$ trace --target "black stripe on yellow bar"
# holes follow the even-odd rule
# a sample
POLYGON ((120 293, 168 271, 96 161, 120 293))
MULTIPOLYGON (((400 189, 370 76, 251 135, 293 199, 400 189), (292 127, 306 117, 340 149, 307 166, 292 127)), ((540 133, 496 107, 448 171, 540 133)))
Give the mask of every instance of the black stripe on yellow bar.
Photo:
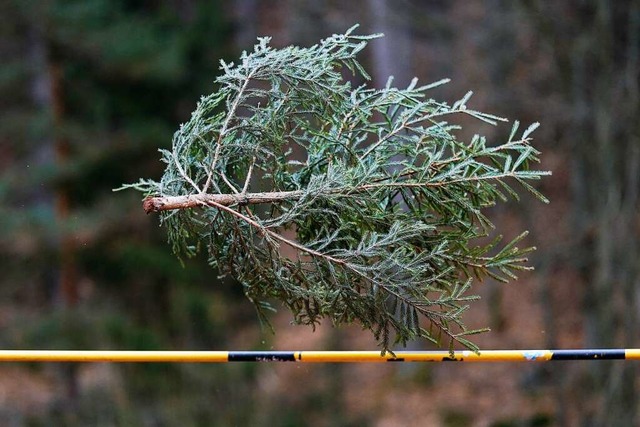
POLYGON ((270 351, 266 352, 254 351, 247 351, 245 352, 240 351, 236 352, 229 352, 228 357, 228 362, 261 362, 284 361, 295 361, 295 352, 283 351, 270 351))
POLYGON ((624 349, 597 349, 595 350, 554 350, 550 360, 618 360, 626 358, 624 349))

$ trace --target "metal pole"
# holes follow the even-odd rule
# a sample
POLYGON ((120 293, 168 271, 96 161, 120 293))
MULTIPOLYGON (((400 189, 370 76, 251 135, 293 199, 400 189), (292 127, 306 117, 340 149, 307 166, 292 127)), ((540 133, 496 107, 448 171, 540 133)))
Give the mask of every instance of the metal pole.
POLYGON ((215 363, 238 362, 296 362, 319 363, 358 362, 444 362, 448 361, 469 362, 541 362, 565 360, 640 360, 640 349, 575 349, 571 350, 484 350, 477 353, 469 351, 457 351, 453 353, 446 351, 398 351, 381 355, 381 351, 111 351, 93 350, 89 351, 75 350, 0 350, 0 362, 153 362, 176 363, 215 363))

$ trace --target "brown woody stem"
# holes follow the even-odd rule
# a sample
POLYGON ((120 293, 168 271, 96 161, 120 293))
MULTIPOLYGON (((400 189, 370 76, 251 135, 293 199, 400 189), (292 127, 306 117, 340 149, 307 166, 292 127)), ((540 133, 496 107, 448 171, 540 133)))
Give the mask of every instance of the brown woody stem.
POLYGON ((181 196, 147 197, 143 202, 143 208, 147 214, 166 210, 185 209, 204 206, 219 205, 227 206, 235 204, 252 204, 280 202, 286 200, 296 200, 302 198, 304 191, 284 191, 282 192, 275 192, 235 194, 198 194, 181 196))

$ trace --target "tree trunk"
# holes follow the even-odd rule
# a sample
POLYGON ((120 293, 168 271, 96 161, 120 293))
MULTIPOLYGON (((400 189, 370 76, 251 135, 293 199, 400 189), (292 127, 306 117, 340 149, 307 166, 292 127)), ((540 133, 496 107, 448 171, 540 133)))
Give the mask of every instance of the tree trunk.
POLYGON ((412 69, 411 58, 412 41, 410 25, 405 24, 412 21, 407 17, 402 17, 403 8, 394 7, 386 0, 367 0, 370 15, 372 31, 384 33, 384 37, 371 44, 373 54, 372 61, 372 76, 377 87, 383 87, 390 76, 394 76, 394 86, 401 87, 408 85, 412 78, 409 71, 412 69))
MULTIPOLYGON (((59 266, 60 270, 59 281, 61 301, 64 307, 69 308, 75 307, 78 301, 77 274, 75 255, 76 249, 75 240, 69 227, 70 211, 70 194, 65 182, 59 182, 55 195, 55 209, 59 230, 59 266)), ((64 89, 64 80, 62 64, 53 58, 49 58, 48 69, 50 78, 51 96, 51 107, 53 123, 56 163, 58 170, 63 170, 68 165, 70 157, 70 144, 64 133, 65 108, 64 89)))
MULTIPOLYGON (((44 141, 43 148, 47 153, 53 153, 53 160, 58 170, 63 170, 69 161, 69 140, 65 137, 63 128, 65 117, 64 85, 62 65, 55 57, 49 42, 41 29, 34 26, 30 32, 31 57, 36 65, 34 74, 33 87, 33 98, 35 105, 48 112, 52 121, 51 137, 44 141)), ((70 196, 64 182, 58 181, 52 200, 57 226, 56 234, 57 270, 57 284, 52 303, 59 303, 64 311, 76 307, 78 295, 75 252, 76 248, 75 241, 69 228, 70 206, 70 196)), ((66 406, 73 407, 77 401, 78 393, 78 385, 75 365, 64 365, 61 369, 61 375, 64 379, 65 385, 65 394, 64 398, 66 406)))

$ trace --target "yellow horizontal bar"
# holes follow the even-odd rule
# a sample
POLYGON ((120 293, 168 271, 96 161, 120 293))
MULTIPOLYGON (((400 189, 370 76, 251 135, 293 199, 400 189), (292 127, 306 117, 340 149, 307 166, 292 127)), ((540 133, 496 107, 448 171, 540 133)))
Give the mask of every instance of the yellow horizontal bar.
POLYGON ((462 351, 454 352, 454 357, 447 351, 420 351, 414 352, 398 351, 393 354, 388 353, 381 357, 380 351, 318 351, 300 352, 299 360, 303 362, 391 362, 395 361, 416 362, 432 362, 455 361, 475 362, 518 361, 546 361, 551 359, 551 352, 547 350, 528 351, 512 350, 491 350, 489 351, 483 351, 478 354, 468 351, 462 351))
POLYGON ((228 362, 228 351, 101 351, 97 350, 91 351, 63 350, 0 350, 0 362, 195 362, 228 362))
POLYGON ((269 361, 288 360, 302 362, 381 362, 403 361, 410 362, 431 362, 454 361, 481 362, 504 361, 529 361, 533 360, 546 361, 550 359, 552 353, 546 350, 538 351, 501 350, 485 351, 478 354, 468 351, 455 352, 453 359, 448 351, 424 351, 412 352, 400 351, 383 355, 378 351, 307 351, 285 352, 259 352, 199 351, 105 351, 95 350, 91 351, 73 350, 0 350, 0 362, 156 362, 179 363, 221 363, 231 361, 269 361), (281 354, 291 354, 288 359, 283 358, 281 354))
POLYGON ((486 350, 476 353, 469 351, 457 351, 452 354, 447 351, 398 351, 381 355, 380 351, 111 351, 94 350, 90 351, 76 350, 0 350, 0 362, 154 362, 177 363, 218 363, 242 361, 260 362, 265 361, 283 361, 321 363, 348 362, 444 362, 448 361, 475 362, 542 362, 560 360, 640 360, 640 349, 606 349, 602 350, 579 349, 575 350, 486 350))
POLYGON ((628 360, 640 360, 640 349, 625 349, 625 359, 628 360))

